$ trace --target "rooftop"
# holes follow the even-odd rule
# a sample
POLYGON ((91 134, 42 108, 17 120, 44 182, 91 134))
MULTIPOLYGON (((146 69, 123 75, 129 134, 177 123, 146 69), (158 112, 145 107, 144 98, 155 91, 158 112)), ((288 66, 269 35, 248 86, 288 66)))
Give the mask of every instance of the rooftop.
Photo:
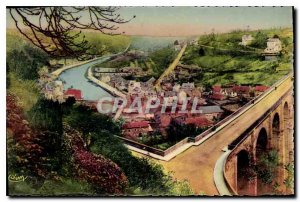
POLYGON ((206 118, 204 117, 190 117, 192 118, 187 118, 185 122, 187 124, 194 124, 199 127, 204 126, 209 126, 213 124, 213 123, 206 118))
POLYGON ((221 106, 215 105, 213 106, 203 106, 199 107, 199 110, 202 110, 202 113, 204 114, 219 113, 225 112, 219 107, 221 106))
POLYGON ((122 127, 124 129, 140 128, 144 128, 149 127, 149 125, 147 121, 141 121, 137 122, 132 122, 124 124, 122 127))
POLYGON ((63 93, 67 96, 70 96, 75 98, 77 100, 83 99, 81 92, 81 90, 75 89, 68 89, 63 93))

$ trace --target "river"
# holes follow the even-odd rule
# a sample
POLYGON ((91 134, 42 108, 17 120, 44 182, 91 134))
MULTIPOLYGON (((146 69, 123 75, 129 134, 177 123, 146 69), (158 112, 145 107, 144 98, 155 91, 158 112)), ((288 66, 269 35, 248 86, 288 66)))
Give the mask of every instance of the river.
POLYGON ((103 62, 109 59, 111 57, 109 56, 104 56, 95 61, 92 61, 88 63, 69 69, 60 74, 59 79, 65 82, 64 85, 64 89, 67 90, 68 88, 72 88, 81 90, 83 98, 86 100, 91 100, 93 101, 98 100, 102 97, 111 97, 113 96, 100 87, 93 83, 88 80, 85 76, 85 74, 89 67, 90 67, 95 64, 103 62))
MULTIPOLYGON (((81 90, 83 98, 86 100, 91 100, 93 101, 98 100, 102 97, 111 97, 113 96, 100 87, 93 83, 88 80, 85 76, 86 72, 87 72, 88 68, 95 64, 104 62, 114 55, 106 56, 101 57, 97 60, 69 69, 60 74, 59 79, 65 82, 64 89, 72 88, 81 90)), ((131 49, 146 51, 153 50, 171 45, 173 44, 175 39, 183 39, 183 37, 150 37, 141 36, 137 37, 132 37, 131 49)))

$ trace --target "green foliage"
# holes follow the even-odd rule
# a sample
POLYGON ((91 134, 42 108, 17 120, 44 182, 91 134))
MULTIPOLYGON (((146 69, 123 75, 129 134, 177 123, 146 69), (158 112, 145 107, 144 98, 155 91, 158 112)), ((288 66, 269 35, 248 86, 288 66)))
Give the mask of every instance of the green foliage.
POLYGON ((275 150, 271 150, 271 151, 264 153, 259 157, 258 162, 256 167, 256 171, 259 178, 260 179, 261 179, 263 183, 267 184, 271 184, 274 180, 276 177, 276 170, 278 169, 279 163, 279 159, 278 152, 275 150))
POLYGON ((92 190, 90 185, 87 183, 82 181, 71 179, 62 179, 58 180, 47 180, 43 183, 41 187, 37 188, 33 188, 35 187, 27 180, 23 182, 9 182, 9 195, 14 196, 22 195, 23 197, 24 195, 31 196, 61 196, 70 195, 74 196, 95 195, 95 194, 92 190))
POLYGON ((68 114, 64 117, 64 121, 66 122, 72 127, 80 131, 83 135, 85 142, 89 142, 90 134, 92 133, 96 133, 100 131, 109 131, 113 134, 120 134, 120 126, 116 124, 115 123, 111 118, 106 115, 98 113, 96 113, 91 109, 87 107, 80 105, 76 105, 70 109, 68 114))
POLYGON ((199 45, 188 46, 183 57, 181 59, 184 64, 196 64, 203 69, 202 78, 193 78, 196 85, 206 86, 218 84, 225 85, 227 84, 254 85, 260 84, 269 86, 292 70, 292 66, 293 32, 289 29, 270 29, 268 30, 261 30, 251 31, 235 30, 229 33, 219 34, 212 34, 204 35, 199 37, 199 45), (282 55, 278 57, 278 61, 265 61, 261 53, 266 46, 268 38, 273 36, 278 34, 283 46, 282 55), (244 34, 251 34, 255 40, 249 46, 243 46, 239 45, 244 34), (199 55, 199 50, 204 49, 204 55, 203 52, 199 55))
POLYGON ((96 32, 84 32, 85 38, 88 42, 91 47, 88 51, 88 54, 96 55, 100 55, 101 56, 105 54, 117 53, 123 51, 131 42, 131 38, 127 36, 121 35, 108 35, 96 32))
POLYGON ((268 38, 269 38, 267 34, 263 32, 259 31, 254 35, 254 39, 252 43, 251 44, 252 47, 263 49, 266 48, 266 43, 268 38))
POLYGON ((47 55, 47 54, 31 45, 27 44, 25 44, 25 45, 17 49, 13 49, 9 52, 7 52, 7 60, 8 66, 10 69, 9 71, 16 73, 16 75, 22 79, 24 79, 33 80, 38 78, 38 72, 41 67, 50 63, 48 61, 49 59, 47 55))
POLYGON ((31 127, 35 128, 39 133, 43 134, 43 138, 40 140, 39 145, 43 147, 45 154, 50 160, 49 165, 48 164, 50 170, 57 171, 61 168, 62 162, 62 154, 63 150, 62 145, 62 136, 63 132, 62 119, 62 112, 61 105, 57 102, 55 102, 41 98, 38 101, 27 114, 27 117, 31 127))
POLYGON ((152 69, 153 73, 153 76, 157 78, 158 77, 162 74, 167 67, 171 64, 176 56, 176 52, 174 49, 167 47, 165 48, 163 48, 150 53, 149 56, 150 60, 155 64, 152 69))
POLYGON ((18 105, 19 105, 26 111, 30 110, 32 106, 36 103, 40 95, 39 90, 35 81, 27 80, 22 80, 17 77, 15 73, 10 72, 7 76, 9 80, 9 85, 8 92, 15 95, 17 99, 18 105))
POLYGON ((163 172, 161 167, 155 164, 151 163, 146 159, 142 158, 142 159, 132 156, 128 149, 124 146, 120 140, 107 131, 108 132, 104 131, 96 133, 92 133, 92 137, 91 144, 90 148, 92 152, 96 153, 101 154, 110 159, 119 165, 125 173, 129 180, 130 186, 139 187, 143 190, 151 190, 153 194, 159 191, 166 192, 168 188, 165 185, 165 175, 163 172))
POLYGON ((292 163, 290 163, 285 166, 285 170, 286 170, 288 175, 286 179, 284 181, 285 186, 289 189, 293 190, 294 188, 294 164, 292 163))
POLYGON ((100 154, 107 158, 111 159, 115 163, 120 166, 129 180, 130 186, 135 187, 139 187, 143 190, 151 190, 152 193, 161 192, 166 192, 169 188, 165 186, 167 176, 163 172, 161 167, 148 161, 147 159, 141 159, 133 156, 118 138, 113 135, 120 135, 120 127, 108 117, 92 111, 81 106, 76 106, 71 111, 64 119, 69 125, 85 134, 89 134, 91 139, 90 140, 89 148, 93 153, 100 154))
POLYGON ((40 98, 37 102, 27 114, 28 119, 31 125, 32 126, 36 129, 40 130, 41 131, 48 131, 60 134, 61 136, 62 132, 62 112, 61 105, 57 102, 56 102, 42 98, 40 98))
POLYGON ((167 129, 167 133, 168 135, 167 139, 169 142, 176 143, 187 137, 194 137, 200 134, 208 128, 205 127, 201 128, 197 127, 193 124, 183 124, 179 123, 176 121, 172 120, 170 124, 167 129))
POLYGON ((164 143, 166 141, 165 139, 159 131, 154 131, 153 133, 149 135, 150 134, 146 134, 142 135, 142 137, 138 140, 143 144, 145 144, 149 146, 153 146, 155 147, 156 145, 164 143))

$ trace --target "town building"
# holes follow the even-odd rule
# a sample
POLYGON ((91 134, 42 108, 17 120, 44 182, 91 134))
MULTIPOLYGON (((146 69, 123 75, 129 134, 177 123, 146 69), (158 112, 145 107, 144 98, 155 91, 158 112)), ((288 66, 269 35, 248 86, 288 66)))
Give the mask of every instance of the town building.
POLYGON ((212 126, 214 123, 206 118, 205 116, 202 116, 198 117, 189 117, 185 119, 185 124, 192 124, 199 128, 212 126))
POLYGON ((65 96, 68 97, 74 97, 76 101, 77 100, 82 100, 83 98, 81 91, 82 90, 74 89, 68 88, 70 89, 67 89, 64 93, 65 96))
POLYGON ((147 121, 135 121, 137 122, 133 122, 125 123, 122 127, 122 133, 125 138, 127 138, 135 140, 142 136, 143 135, 153 131, 152 127, 150 125, 147 121))
POLYGON ((232 88, 233 92, 237 93, 237 95, 241 95, 248 96, 250 91, 250 87, 248 86, 233 86, 232 88))
POLYGON ((257 96, 261 94, 270 88, 267 86, 259 85, 261 86, 255 86, 255 96, 257 96))
POLYGON ((178 40, 175 40, 174 45, 175 52, 176 51, 180 51, 182 47, 181 46, 181 45, 178 40))
POLYGON ((63 88, 63 82, 58 80, 54 81, 52 81, 45 84, 43 89, 44 93, 46 99, 49 99, 55 101, 59 101, 57 102, 61 103, 65 101, 64 97, 63 88))
POLYGON ((275 39, 275 37, 273 38, 269 38, 267 42, 267 48, 264 50, 263 55, 265 56, 265 60, 272 61, 277 60, 277 57, 280 53, 282 49, 282 45, 280 40, 277 36, 275 39))
POLYGON ((250 35, 243 35, 242 38, 242 42, 238 43, 241 45, 246 46, 251 44, 251 42, 255 39, 250 35))
POLYGON ((200 106, 199 109, 201 112, 201 114, 205 115, 205 116, 208 120, 213 121, 216 119, 220 118, 221 116, 224 112, 225 111, 221 109, 220 106, 216 105, 212 105, 214 106, 200 106))
POLYGON ((281 42, 279 38, 269 38, 267 42, 267 47, 264 51, 264 53, 280 53, 281 49, 282 51, 282 46, 281 42))
POLYGON ((209 97, 210 99, 217 100, 221 101, 226 99, 227 98, 225 92, 222 88, 221 86, 213 86, 212 89, 212 93, 209 97))

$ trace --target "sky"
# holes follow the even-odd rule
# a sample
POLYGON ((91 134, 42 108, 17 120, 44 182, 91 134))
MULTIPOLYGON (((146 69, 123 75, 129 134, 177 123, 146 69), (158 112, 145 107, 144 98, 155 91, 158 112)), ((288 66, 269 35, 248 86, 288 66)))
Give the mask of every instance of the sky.
MULTIPOLYGON (((292 7, 121 7, 119 12, 123 18, 128 19, 135 15, 136 17, 128 23, 120 25, 119 31, 129 35, 165 36, 188 36, 199 35, 213 31, 218 32, 227 32, 236 29, 245 29, 248 27, 253 30, 258 29, 278 27, 292 27, 292 7)), ((8 12, 7 15, 7 27, 11 28, 14 26, 8 12)))

